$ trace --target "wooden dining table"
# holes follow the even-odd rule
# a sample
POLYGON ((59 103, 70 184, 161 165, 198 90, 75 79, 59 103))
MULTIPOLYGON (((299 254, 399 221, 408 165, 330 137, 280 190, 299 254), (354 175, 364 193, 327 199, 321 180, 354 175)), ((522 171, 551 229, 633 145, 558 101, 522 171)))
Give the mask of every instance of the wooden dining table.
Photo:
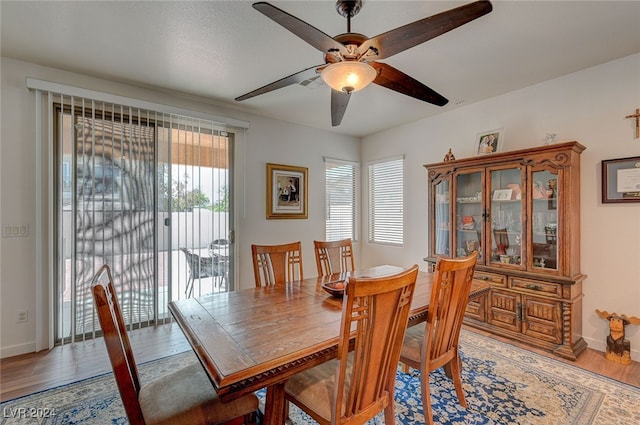
MULTIPOLYGON (((283 425, 285 420, 284 385, 287 379, 295 374, 336 357, 342 309, 342 298, 330 295, 322 287, 323 283, 345 280, 347 274, 336 274, 328 276, 311 278, 284 284, 215 294, 171 302, 168 307, 210 378, 221 400, 227 401, 266 387, 264 423, 283 425)), ((409 326, 425 321, 431 292, 432 274, 419 271, 410 313, 409 326)), ((403 268, 386 265, 350 272, 350 276, 380 277, 397 273, 403 268)), ((473 281, 470 299, 477 297, 489 290, 489 283, 473 281)))

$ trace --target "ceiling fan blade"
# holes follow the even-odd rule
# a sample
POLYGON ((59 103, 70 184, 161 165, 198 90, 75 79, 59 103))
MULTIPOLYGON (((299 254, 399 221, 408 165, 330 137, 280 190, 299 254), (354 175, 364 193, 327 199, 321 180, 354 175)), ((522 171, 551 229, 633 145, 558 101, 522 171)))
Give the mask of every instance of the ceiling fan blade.
POLYGON ((339 126, 341 122, 346 111, 347 106, 350 98, 350 93, 343 92, 331 89, 331 112, 332 126, 339 126))
POLYGON ((448 10, 397 28, 368 39, 358 47, 358 52, 363 55, 370 47, 379 51, 376 59, 384 59, 427 41, 478 18, 492 11, 491 1, 481 0, 448 10))
POLYGON ((234 99, 237 101, 241 101, 263 94, 288 86, 294 84, 300 83, 318 75, 316 69, 326 64, 321 64, 306 69, 266 85, 236 98, 234 99))
POLYGON ((371 62, 368 64, 373 66, 379 74, 373 82, 377 84, 395 91, 438 106, 443 106, 448 103, 447 99, 430 88, 399 70, 385 63, 371 62))
POLYGON ((317 49, 325 53, 335 49, 342 52, 345 51, 344 45, 336 41, 331 37, 325 33, 309 24, 290 14, 266 2, 258 2, 253 4, 254 8, 285 28, 317 49))

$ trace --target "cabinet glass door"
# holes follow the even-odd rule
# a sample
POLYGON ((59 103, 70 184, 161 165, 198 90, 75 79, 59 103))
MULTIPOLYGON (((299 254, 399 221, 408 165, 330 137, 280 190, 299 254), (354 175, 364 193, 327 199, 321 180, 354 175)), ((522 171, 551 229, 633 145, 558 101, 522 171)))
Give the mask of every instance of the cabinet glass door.
POLYGON ((535 269, 545 269, 558 270, 559 266, 558 261, 558 236, 560 229, 558 229, 558 195, 558 176, 557 172, 546 170, 532 171, 532 218, 531 222, 532 230, 532 235, 531 239, 532 247, 532 262, 531 266, 535 269))
POLYGON ((450 225, 449 221, 450 213, 450 184, 449 180, 444 180, 434 184, 433 188, 435 197, 434 200, 435 213, 434 226, 434 250, 433 255, 439 255, 450 256, 450 251, 449 247, 450 239, 450 225))
POLYGON ((466 256, 477 250, 479 253, 478 263, 484 263, 483 252, 484 212, 482 196, 483 182, 483 171, 472 172, 456 175, 456 207, 455 214, 456 226, 455 249, 454 256, 461 257, 466 256))
POLYGON ((490 263, 511 267, 523 268, 522 258, 523 224, 523 201, 522 197, 523 169, 518 167, 505 169, 494 169, 490 171, 490 192, 491 196, 490 207, 490 232, 488 236, 491 242, 490 263))

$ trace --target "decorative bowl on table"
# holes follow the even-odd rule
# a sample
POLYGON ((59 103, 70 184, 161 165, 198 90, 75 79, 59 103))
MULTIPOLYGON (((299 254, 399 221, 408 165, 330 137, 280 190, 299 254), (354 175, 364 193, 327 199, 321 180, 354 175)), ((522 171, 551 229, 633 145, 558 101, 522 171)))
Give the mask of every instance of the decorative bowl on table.
POLYGON ((323 283, 322 287, 326 292, 335 297, 343 297, 346 283, 344 279, 339 281, 334 281, 323 283))

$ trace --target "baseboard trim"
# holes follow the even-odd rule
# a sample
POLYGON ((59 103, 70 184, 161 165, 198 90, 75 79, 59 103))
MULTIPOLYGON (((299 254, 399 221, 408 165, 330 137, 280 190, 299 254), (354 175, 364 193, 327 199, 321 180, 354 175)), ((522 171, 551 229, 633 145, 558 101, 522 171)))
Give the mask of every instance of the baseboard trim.
POLYGON ((6 358, 24 354, 36 352, 36 342, 30 342, 28 343, 5 347, 0 348, 0 358, 6 358))

